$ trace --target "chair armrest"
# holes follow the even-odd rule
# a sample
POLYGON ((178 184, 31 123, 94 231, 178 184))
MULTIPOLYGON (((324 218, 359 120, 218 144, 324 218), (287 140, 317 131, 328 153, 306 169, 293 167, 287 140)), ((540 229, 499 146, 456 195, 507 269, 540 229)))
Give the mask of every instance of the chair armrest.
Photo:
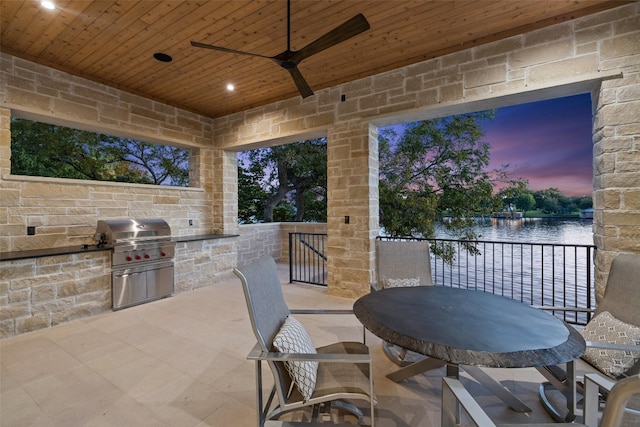
POLYGON ((640 346, 631 344, 619 344, 611 343, 596 341, 586 341, 586 347, 589 348, 605 349, 614 350, 626 351, 635 352, 640 352, 640 346))
POLYGON ((453 427, 458 425, 457 421, 459 418, 459 407, 462 406, 471 419, 474 425, 480 427, 495 427, 495 424, 482 409, 477 402, 466 389, 459 380, 451 377, 443 377, 442 382, 442 408, 441 415, 442 419, 441 424, 442 427, 453 427))
MULTIPOLYGON (((328 314, 335 315, 342 315, 346 314, 353 315, 354 313, 352 309, 290 309, 290 314, 319 314, 324 315, 328 314)), ((362 342, 366 344, 366 329, 363 325, 362 338, 362 342)))
POLYGON ((584 375, 585 383, 589 382, 595 384, 599 388, 610 392, 614 385, 615 385, 616 381, 600 373, 595 372, 591 372, 584 375))
POLYGON ((295 353, 265 352, 262 351, 258 343, 256 344, 247 356, 247 359, 259 361, 279 361, 283 362, 290 361, 315 361, 320 363, 324 362, 341 363, 371 363, 372 357, 370 353, 356 354, 317 354, 295 353))

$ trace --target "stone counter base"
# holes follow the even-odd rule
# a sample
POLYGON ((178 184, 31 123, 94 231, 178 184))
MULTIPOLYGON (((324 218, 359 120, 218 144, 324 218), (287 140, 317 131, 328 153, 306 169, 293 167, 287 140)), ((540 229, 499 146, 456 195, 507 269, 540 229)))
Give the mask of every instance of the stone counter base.
MULTIPOLYGON (((73 320, 94 316, 112 309, 111 259, 111 251, 97 252, 43 257, 0 262, 0 339, 53 326, 73 320)), ((185 292, 212 284, 230 277, 236 261, 235 239, 220 239, 178 243, 176 247, 175 293, 185 292)))

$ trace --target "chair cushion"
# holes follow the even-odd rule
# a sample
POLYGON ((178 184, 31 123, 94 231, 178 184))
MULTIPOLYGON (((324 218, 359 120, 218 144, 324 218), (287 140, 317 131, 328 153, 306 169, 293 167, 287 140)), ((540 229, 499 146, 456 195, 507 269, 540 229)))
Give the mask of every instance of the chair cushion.
POLYGON ((413 287, 420 286, 420 278, 416 277, 417 278, 392 278, 382 277, 382 284, 383 288, 406 287, 413 287))
MULTIPOLYGON (((617 319, 608 312, 604 310, 591 320, 580 333, 586 341, 596 341, 616 344, 635 345, 640 345, 640 328, 623 322, 617 319)), ((640 362, 640 352, 633 352, 617 350, 591 348, 587 348, 582 358, 604 373, 614 378, 619 378, 640 362)))
MULTIPOLYGON (((281 328, 274 339, 273 344, 276 350, 282 353, 292 353, 317 354, 316 350, 304 326, 290 314, 285 320, 281 328)), ((291 378, 306 401, 310 399, 315 389, 317 378, 318 362, 310 361, 287 361, 285 364, 291 378)))

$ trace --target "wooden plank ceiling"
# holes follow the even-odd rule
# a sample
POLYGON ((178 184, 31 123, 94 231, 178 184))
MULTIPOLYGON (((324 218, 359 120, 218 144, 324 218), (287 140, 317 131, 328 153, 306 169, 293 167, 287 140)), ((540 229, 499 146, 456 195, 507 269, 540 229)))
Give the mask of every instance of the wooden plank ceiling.
MULTIPOLYGON (((121 89, 211 117, 216 117, 299 95, 290 74, 271 60, 191 47, 190 40, 270 56, 277 55, 287 49, 287 3, 283 0, 118 1, 56 0, 57 10, 46 10, 35 0, 1 0, 0 49, 4 52, 121 89), (164 52, 174 58, 170 63, 159 62, 152 57, 155 52, 164 52), (233 83, 237 89, 233 93, 226 90, 227 83, 233 83)), ((302 61, 298 68, 314 91, 385 71, 622 5, 628 2, 605 0, 487 0, 472 1, 381 0, 291 0, 291 50, 298 50, 359 13, 365 14, 371 29, 302 61)))

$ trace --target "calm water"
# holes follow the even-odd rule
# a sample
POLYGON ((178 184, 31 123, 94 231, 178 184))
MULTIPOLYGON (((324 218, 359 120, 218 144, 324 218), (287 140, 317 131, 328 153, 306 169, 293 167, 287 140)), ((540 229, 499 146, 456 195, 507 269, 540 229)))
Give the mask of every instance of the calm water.
MULTIPOLYGON (((487 218, 478 221, 477 232, 480 240, 512 242, 545 243, 550 243, 584 245, 593 245, 592 220, 570 219, 528 218, 520 220, 496 219, 487 218)), ((440 228, 436 227, 436 238, 451 238, 440 228)))
MULTIPOLYGON (((558 245, 593 245, 592 220, 526 219, 521 220, 488 219, 479 221, 477 228, 478 240, 489 242, 478 244, 479 254, 472 255, 460 247, 456 247, 456 260, 452 266, 432 256, 432 269, 436 283, 458 287, 465 287, 503 295, 533 305, 577 307, 585 307, 589 300, 594 304, 593 285, 593 252, 584 247, 560 246, 558 245)), ((583 323, 587 320, 582 315, 564 319, 571 322, 583 323)), ((449 238, 441 227, 436 232, 436 238, 445 239, 449 238)))

